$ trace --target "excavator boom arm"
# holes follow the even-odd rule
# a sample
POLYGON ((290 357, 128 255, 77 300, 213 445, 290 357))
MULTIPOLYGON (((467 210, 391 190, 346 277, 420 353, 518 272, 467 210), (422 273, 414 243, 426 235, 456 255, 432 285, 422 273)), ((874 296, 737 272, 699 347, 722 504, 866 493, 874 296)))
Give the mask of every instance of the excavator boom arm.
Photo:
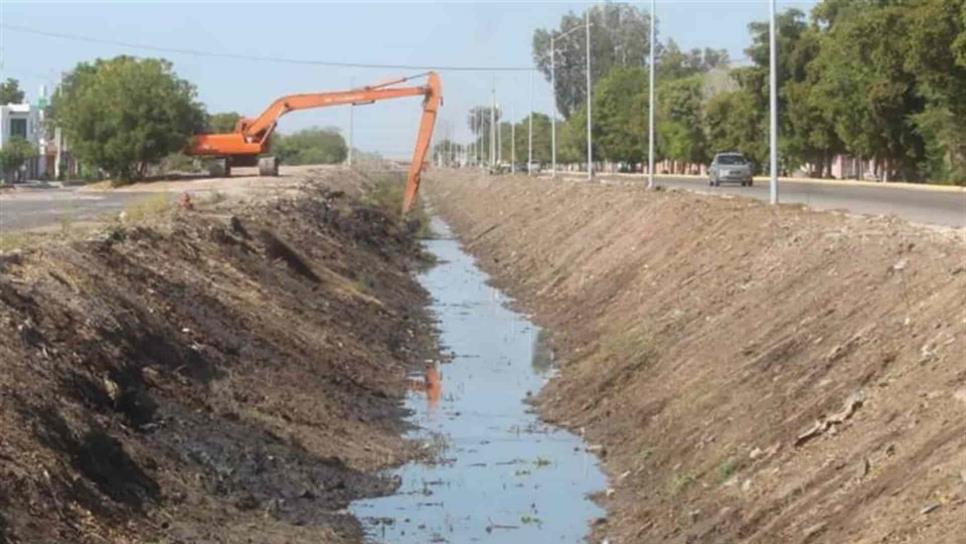
POLYGON ((430 71, 427 75, 427 84, 423 86, 400 87, 392 86, 409 80, 405 78, 380 85, 345 91, 321 93, 294 94, 277 99, 256 118, 242 120, 234 133, 218 134, 203 134, 195 136, 187 152, 191 155, 254 158, 268 150, 269 138, 279 118, 289 112, 308 109, 350 104, 371 103, 376 101, 424 95, 423 111, 416 144, 411 163, 404 194, 403 213, 407 213, 411 208, 418 192, 422 171, 430 144, 438 110, 441 104, 441 81, 436 73, 430 71))
POLYGON ((293 111, 358 103, 368 103, 376 101, 414 96, 425 95, 429 93, 429 89, 425 87, 405 87, 386 89, 332 92, 328 93, 313 93, 289 95, 278 99, 267 108, 248 126, 244 130, 245 135, 251 138, 258 138, 264 133, 272 128, 281 116, 293 111))

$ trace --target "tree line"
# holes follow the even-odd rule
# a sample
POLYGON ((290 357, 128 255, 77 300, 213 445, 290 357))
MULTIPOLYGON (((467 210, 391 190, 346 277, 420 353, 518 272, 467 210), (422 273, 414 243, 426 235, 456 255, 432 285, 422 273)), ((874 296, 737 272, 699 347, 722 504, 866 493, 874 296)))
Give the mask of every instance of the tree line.
MULTIPOLYGON (((831 177, 834 157, 844 155, 871 162, 880 179, 966 184, 966 0, 821 0, 809 14, 791 8, 777 15, 779 131, 779 169, 784 173, 802 170, 815 177, 831 177)), ((716 152, 737 151, 746 154, 760 171, 768 166, 769 67, 768 22, 749 24, 750 44, 745 52, 751 64, 732 68, 726 52, 712 49, 683 51, 669 38, 655 50, 657 91, 655 148, 658 161, 669 161, 671 170, 684 173, 710 161, 716 152)), ((649 14, 629 5, 606 4, 591 8, 593 147, 595 160, 616 163, 628 170, 640 170, 647 156, 649 14)), ((577 163, 586 160, 585 47, 582 30, 573 33, 581 38, 556 42, 556 106, 563 119, 558 128, 558 161, 577 163)), ((533 58, 538 70, 550 81, 549 33, 563 34, 584 23, 584 15, 564 15, 557 30, 537 29, 533 36, 533 58)), ((539 162, 549 161, 549 117, 534 114, 534 157, 539 162)), ((517 154, 526 157, 527 118, 517 121, 517 154)), ((487 126, 470 126, 480 144, 487 147, 487 126)), ((509 122, 500 122, 501 135, 508 135, 509 122)))
MULTIPOLYGON (((241 116, 234 112, 208 114, 204 105, 198 100, 195 86, 175 73, 171 62, 162 59, 120 56, 80 63, 66 75, 54 93, 45 113, 48 137, 56 126, 62 129, 74 159, 96 172, 106 174, 116 185, 142 179, 163 164, 198 169, 201 161, 182 155, 193 135, 205 132, 232 132, 241 116)), ((338 163, 346 159, 347 146, 339 131, 333 128, 310 128, 289 135, 275 134, 272 140, 272 151, 286 164, 338 163)), ((0 167, 7 171, 15 170, 38 151, 25 140, 13 140, 0 151, 0 167)), ((20 103, 24 98, 16 79, 0 83, 0 103, 20 103)))

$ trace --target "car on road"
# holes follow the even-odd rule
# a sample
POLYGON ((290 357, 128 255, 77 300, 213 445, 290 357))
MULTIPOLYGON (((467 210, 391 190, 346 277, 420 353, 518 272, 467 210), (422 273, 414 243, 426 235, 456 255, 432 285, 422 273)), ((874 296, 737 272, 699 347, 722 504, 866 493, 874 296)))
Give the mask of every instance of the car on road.
POLYGON ((719 186, 723 182, 734 182, 739 183, 743 186, 750 186, 753 184, 752 171, 752 164, 742 153, 730 152, 728 153, 720 153, 715 156, 708 169, 709 181, 709 185, 714 186, 719 186))

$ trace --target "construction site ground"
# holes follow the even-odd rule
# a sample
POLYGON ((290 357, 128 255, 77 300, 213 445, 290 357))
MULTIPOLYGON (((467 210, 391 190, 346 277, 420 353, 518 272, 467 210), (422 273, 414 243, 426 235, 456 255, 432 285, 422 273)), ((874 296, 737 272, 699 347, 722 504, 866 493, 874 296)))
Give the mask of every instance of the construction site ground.
POLYGON ((0 455, 0 543, 205 542, 309 543, 359 541, 362 527, 345 509, 352 499, 389 492, 398 484, 375 471, 413 457, 417 449, 403 439, 402 404, 408 374, 437 353, 434 330, 426 310, 426 296, 412 273, 426 264, 412 224, 398 222, 396 203, 377 176, 305 168, 247 191, 245 180, 185 182, 152 201, 112 213, 86 226, 73 224, 11 240, 0 258, 0 455), (176 204, 184 189, 194 194, 189 207, 176 204))
MULTIPOLYGON (((611 487, 594 496, 608 514, 593 522, 591 541, 615 543, 840 542, 958 543, 966 532, 966 231, 787 205, 774 207, 738 196, 441 170, 428 171, 424 194, 485 272, 538 326, 560 372, 532 397, 542 418, 572 430, 602 460, 611 487)), ((73 195, 137 195, 107 210, 0 236, 0 474, 0 543, 280 543, 359 542, 364 534, 349 502, 391 492, 401 483, 380 470, 435 453, 422 442, 406 441, 403 398, 414 374, 439 357, 437 330, 415 273, 430 263, 419 243, 427 217, 401 222, 397 215, 401 176, 393 167, 353 170, 334 168, 286 168, 279 179, 252 178, 167 180, 124 188, 86 187, 73 195)), ((520 518, 518 530, 496 523, 492 538, 516 539, 536 517, 520 518)), ((532 505, 542 523, 559 514, 546 504, 532 505)), ((548 457, 532 466, 559 465, 548 457)), ((452 310, 468 320, 466 305, 452 310)))
POLYGON ((872 218, 810 210, 800 205, 770 206, 748 198, 704 195, 678 190, 646 191, 640 188, 446 170, 431 173, 427 189, 433 204, 488 273, 540 325, 548 330, 562 370, 538 396, 542 416, 581 433, 602 455, 612 489, 598 497, 610 516, 594 526, 594 540, 613 543, 840 542, 962 543, 966 523, 966 230, 914 225, 895 218, 872 218))

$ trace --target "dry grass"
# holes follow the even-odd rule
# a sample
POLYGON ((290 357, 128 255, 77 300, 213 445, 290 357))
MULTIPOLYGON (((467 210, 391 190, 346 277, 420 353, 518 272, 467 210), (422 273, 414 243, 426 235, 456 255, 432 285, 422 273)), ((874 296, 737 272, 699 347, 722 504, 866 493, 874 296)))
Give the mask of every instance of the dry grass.
POLYGON ((172 208, 172 204, 167 193, 156 193, 135 202, 125 207, 123 214, 126 221, 135 222, 143 221, 150 218, 159 216, 167 212, 172 208))

